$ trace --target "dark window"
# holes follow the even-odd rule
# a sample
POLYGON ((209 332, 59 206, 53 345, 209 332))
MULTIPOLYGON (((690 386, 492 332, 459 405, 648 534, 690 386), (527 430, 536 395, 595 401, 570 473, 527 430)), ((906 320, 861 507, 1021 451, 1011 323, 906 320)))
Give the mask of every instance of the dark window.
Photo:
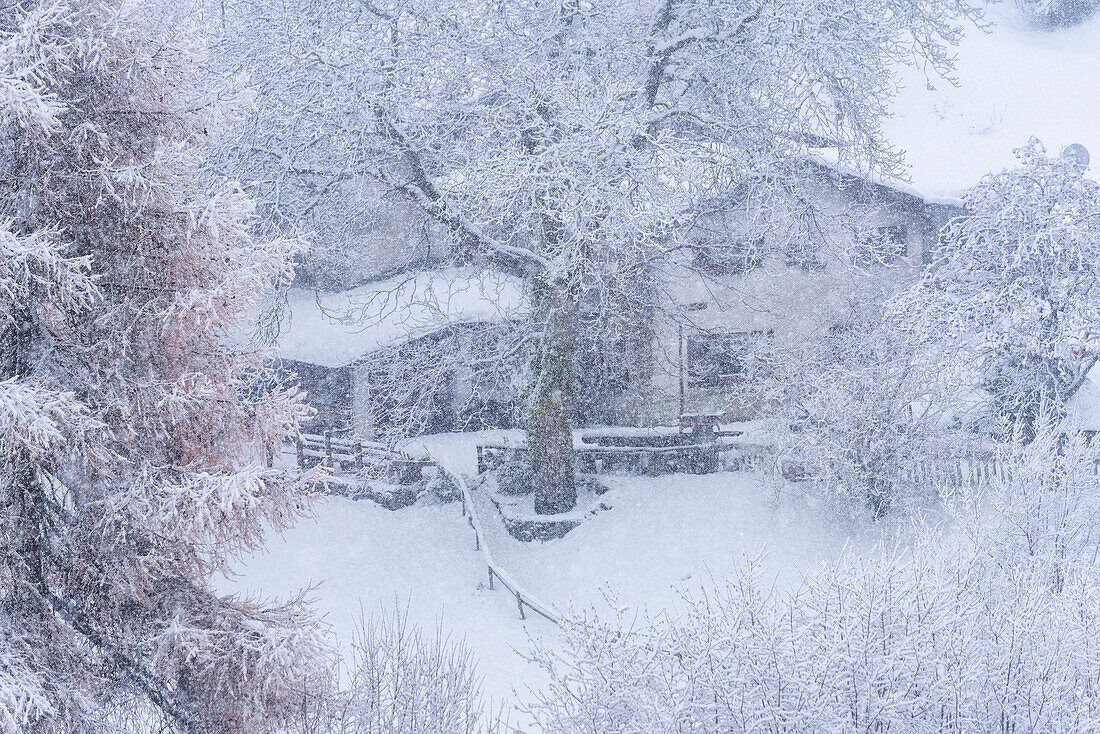
POLYGON ((754 349, 768 333, 760 331, 727 334, 702 334, 688 338, 686 346, 686 368, 688 384, 694 387, 715 388, 735 384, 747 376, 754 349))
POLYGON ((345 427, 349 419, 351 403, 351 369, 347 367, 329 367, 287 360, 283 365, 286 370, 295 372, 299 386, 305 391, 308 402, 318 412, 311 422, 314 426, 335 427, 345 427))
POLYGON ((818 272, 825 269, 825 264, 821 257, 822 245, 811 237, 802 237, 794 240, 789 243, 784 254, 784 263, 790 267, 797 267, 808 272, 818 272))
POLYGON ((763 262, 765 242, 763 236, 752 240, 744 240, 726 245, 707 245, 696 248, 692 265, 697 269, 708 274, 717 276, 736 275, 748 272, 760 266, 763 262))

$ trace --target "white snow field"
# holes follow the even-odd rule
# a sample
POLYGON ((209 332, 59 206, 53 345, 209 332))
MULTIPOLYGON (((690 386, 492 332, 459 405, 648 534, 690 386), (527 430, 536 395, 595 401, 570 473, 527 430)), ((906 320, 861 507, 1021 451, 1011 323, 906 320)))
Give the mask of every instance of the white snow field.
MULTIPOLYGON (((882 121, 886 139, 905 155, 907 181, 881 181, 934 202, 958 203, 960 196, 985 176, 1017 165, 1013 151, 1037 136, 1052 154, 1072 143, 1083 144, 1092 155, 1091 178, 1100 167, 1100 72, 1100 15, 1077 27, 1040 30, 1028 24, 1011 1, 987 6, 988 32, 969 26, 957 50, 954 84, 920 68, 902 68, 900 90, 889 106, 890 117, 882 121)), ((835 160, 835 151, 815 151, 826 163, 835 160)))
MULTIPOLYGON (((496 517, 486 518, 493 556, 530 592, 560 610, 608 612, 606 596, 638 610, 638 616, 676 610, 679 589, 689 589, 725 578, 744 557, 766 552, 764 564, 782 585, 798 584, 802 572, 847 549, 858 554, 876 546, 888 530, 884 523, 872 530, 866 520, 840 518, 823 508, 806 506, 794 499, 775 505, 774 494, 757 475, 744 473, 604 478, 611 489, 602 499, 611 508, 597 513, 560 541, 522 543, 509 537, 496 517)), ((284 597, 303 587, 318 584, 313 597, 345 648, 350 642, 358 615, 396 606, 407 609, 410 619, 430 631, 438 625, 453 639, 463 639, 477 657, 488 695, 509 704, 522 703, 527 687, 540 685, 541 672, 522 657, 532 635, 552 644, 557 632, 553 624, 529 613, 528 621, 520 621, 514 598, 500 588, 488 590, 486 570, 459 504, 420 504, 394 512, 370 502, 332 497, 319 501, 314 519, 306 519, 284 535, 271 537, 264 552, 246 560, 225 587, 243 593, 284 597)), ((477 440, 498 439, 513 432, 432 435, 424 441, 449 469, 473 473, 477 440)))

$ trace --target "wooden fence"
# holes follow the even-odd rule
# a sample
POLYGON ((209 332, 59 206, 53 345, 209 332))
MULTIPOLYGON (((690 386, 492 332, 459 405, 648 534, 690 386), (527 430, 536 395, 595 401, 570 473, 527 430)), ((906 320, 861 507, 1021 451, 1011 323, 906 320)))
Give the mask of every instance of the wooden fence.
POLYGON ((540 601, 536 597, 526 590, 503 568, 495 560, 487 543, 483 523, 467 484, 462 476, 450 472, 440 463, 436 461, 441 470, 461 491, 462 512, 474 534, 475 549, 480 553, 486 568, 489 589, 493 591, 498 583, 514 597, 520 619, 527 620, 526 611, 530 611, 557 625, 561 625, 561 616, 548 605, 540 601))
MULTIPOLYGON (((935 462, 925 461, 903 473, 903 477, 910 482, 935 485, 976 487, 987 485, 993 482, 1012 479, 1012 465, 993 455, 973 455, 935 462)), ((1100 461, 1093 461, 1090 468, 1092 476, 1100 477, 1100 461)))
POLYGON ((298 467, 304 469, 320 464, 335 472, 346 472, 352 469, 358 472, 370 468, 377 469, 398 484, 410 484, 418 481, 422 468, 432 465, 432 461, 425 459, 417 459, 379 442, 366 441, 337 437, 332 430, 326 430, 321 434, 301 434, 296 443, 296 458, 298 467))
POLYGON ((902 478, 910 483, 937 486, 974 487, 982 486, 1008 478, 1011 474, 1008 465, 993 456, 970 456, 938 461, 923 461, 902 473, 902 478))

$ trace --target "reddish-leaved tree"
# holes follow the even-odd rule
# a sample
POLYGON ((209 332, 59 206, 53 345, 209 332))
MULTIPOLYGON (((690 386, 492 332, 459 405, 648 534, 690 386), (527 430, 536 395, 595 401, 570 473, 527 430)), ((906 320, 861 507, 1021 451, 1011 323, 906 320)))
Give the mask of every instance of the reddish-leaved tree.
POLYGON ((327 661, 324 631, 301 600, 277 605, 223 597, 209 583, 237 554, 258 547, 265 528, 284 525, 305 510, 306 478, 263 466, 259 454, 295 431, 307 407, 265 369, 262 353, 230 346, 243 314, 269 285, 288 279, 296 241, 256 241, 248 235, 252 204, 233 184, 208 195, 202 189, 199 166, 212 134, 229 119, 242 94, 233 86, 206 91, 197 84, 204 54, 187 27, 156 29, 138 2, 114 1, 66 3, 45 1, 10 4, 0 11, 0 407, 0 732, 108 730, 113 727, 196 732, 254 732, 274 729, 327 661))

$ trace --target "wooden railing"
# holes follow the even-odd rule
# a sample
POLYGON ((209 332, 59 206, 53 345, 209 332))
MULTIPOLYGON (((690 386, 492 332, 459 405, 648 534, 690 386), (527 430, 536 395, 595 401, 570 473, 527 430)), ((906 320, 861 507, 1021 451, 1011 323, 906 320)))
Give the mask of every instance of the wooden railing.
POLYGON ((333 430, 326 430, 321 434, 301 434, 296 443, 296 456, 298 467, 304 469, 320 464, 334 472, 347 471, 352 468, 359 472, 369 467, 380 467, 400 484, 412 483, 419 479, 421 469, 432 464, 430 460, 414 458, 403 452, 378 442, 338 437, 333 430))
POLYGON ((452 473, 432 457, 433 461, 440 469, 461 491, 462 512, 474 534, 475 549, 481 554, 486 567, 489 589, 494 590, 497 582, 515 598, 519 617, 523 620, 527 620, 526 609, 557 625, 561 624, 560 614, 528 592, 503 568, 496 562, 487 543, 483 523, 465 479, 460 475, 452 473))

